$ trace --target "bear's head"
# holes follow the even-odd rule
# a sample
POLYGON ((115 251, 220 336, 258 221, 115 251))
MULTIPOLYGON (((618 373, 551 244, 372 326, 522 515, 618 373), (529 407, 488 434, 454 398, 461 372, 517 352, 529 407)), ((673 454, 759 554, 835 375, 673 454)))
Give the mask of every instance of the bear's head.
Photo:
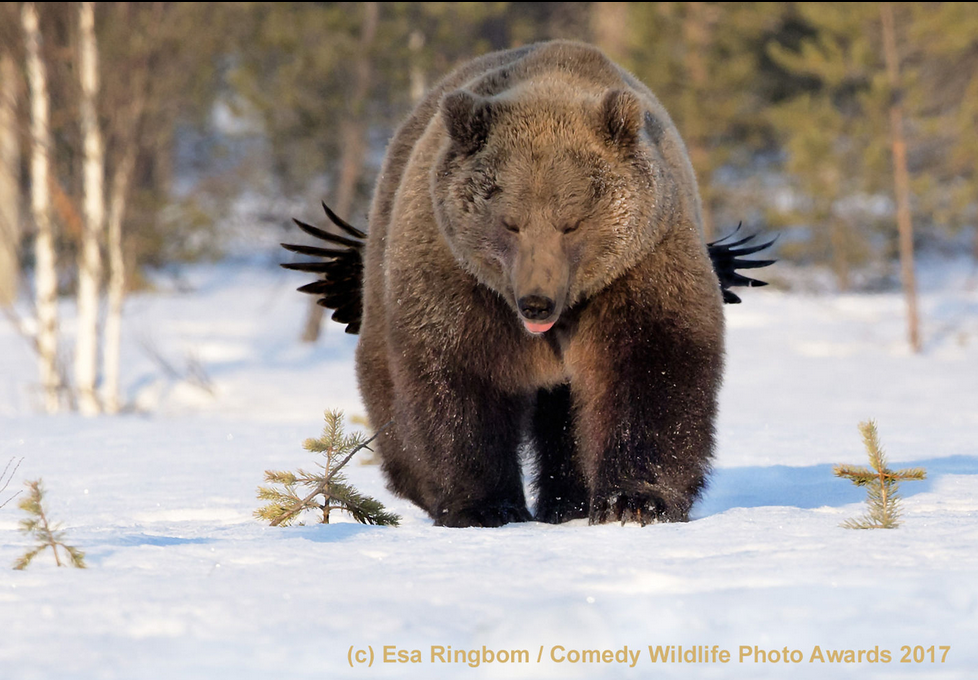
POLYGON ((669 170, 660 150, 662 125, 633 92, 621 88, 591 95, 560 83, 519 86, 488 98, 463 89, 450 92, 441 101, 441 121, 447 134, 431 174, 433 204, 438 225, 461 266, 508 301, 529 333, 540 334, 550 329, 565 310, 600 291, 648 253, 662 237, 665 227, 661 216, 673 197, 662 193, 677 183, 666 180, 669 170))

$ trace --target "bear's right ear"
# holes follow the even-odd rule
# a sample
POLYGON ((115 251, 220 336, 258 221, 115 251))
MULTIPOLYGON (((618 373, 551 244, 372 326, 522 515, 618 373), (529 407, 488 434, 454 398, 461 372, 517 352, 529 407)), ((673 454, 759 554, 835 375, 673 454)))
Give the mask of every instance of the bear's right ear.
POLYGON ((467 154, 475 153, 485 145, 492 123, 492 107, 488 100, 465 90, 456 90, 444 96, 441 105, 442 117, 450 138, 467 154))
POLYGON ((618 146, 625 147, 633 146, 638 140, 642 124, 642 108, 638 99, 630 92, 623 90, 612 90, 605 96, 600 109, 600 124, 609 142, 618 146))

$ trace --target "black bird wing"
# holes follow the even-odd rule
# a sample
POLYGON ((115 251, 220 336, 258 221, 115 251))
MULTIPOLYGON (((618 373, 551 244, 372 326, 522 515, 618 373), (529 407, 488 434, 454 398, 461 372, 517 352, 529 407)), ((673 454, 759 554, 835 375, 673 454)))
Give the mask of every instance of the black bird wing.
POLYGON ((741 298, 729 289, 734 286, 759 287, 768 285, 767 282, 747 277, 739 273, 737 269, 755 269, 773 265, 777 260, 749 260, 740 258, 767 249, 776 241, 776 237, 765 242, 751 243, 759 236, 755 234, 725 244, 740 231, 740 223, 733 232, 722 238, 707 244, 708 252, 720 285, 725 303, 736 304, 741 302, 741 298))
POLYGON ((318 274, 318 280, 300 287, 298 291, 320 296, 316 304, 334 310, 331 319, 346 325, 346 333, 355 334, 359 332, 362 317, 363 253, 366 234, 340 218, 323 202, 326 217, 347 236, 337 235, 295 219, 295 224, 306 233, 325 243, 328 247, 289 244, 283 243, 282 247, 297 254, 321 258, 317 261, 307 262, 283 263, 282 267, 292 270, 318 274))

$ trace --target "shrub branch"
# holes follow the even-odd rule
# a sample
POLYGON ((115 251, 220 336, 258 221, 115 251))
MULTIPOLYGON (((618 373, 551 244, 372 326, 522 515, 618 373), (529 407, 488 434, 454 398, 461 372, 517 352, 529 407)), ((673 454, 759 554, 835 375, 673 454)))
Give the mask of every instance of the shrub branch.
POLYGON ((19 495, 23 491, 20 490, 4 500, 2 498, 19 466, 23 462, 23 457, 15 461, 12 457, 6 464, 0 476, 0 508, 2 508, 8 503, 19 495))

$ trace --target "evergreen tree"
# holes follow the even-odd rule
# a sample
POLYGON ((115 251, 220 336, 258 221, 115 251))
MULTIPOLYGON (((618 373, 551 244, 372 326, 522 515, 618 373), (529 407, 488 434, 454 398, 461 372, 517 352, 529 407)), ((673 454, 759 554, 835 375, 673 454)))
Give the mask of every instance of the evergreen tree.
MULTIPOLYGON (((808 80, 808 86, 772 108, 771 119, 781 133, 789 171, 802 197, 791 211, 773 217, 782 222, 807 223, 813 229, 807 255, 830 260, 841 289, 849 286, 852 268, 873 257, 888 260, 899 250, 912 346, 919 347, 913 269, 914 232, 937 226, 958 228, 973 218, 974 198, 978 190, 978 137, 974 133, 978 118, 978 10, 969 3, 811 3, 792 3, 803 37, 790 44, 785 35, 776 35, 768 49, 773 62, 785 72, 808 80), (869 196, 892 195, 895 218, 872 209, 869 196)), ((804 245, 783 244, 782 253, 788 257, 803 256, 804 245)))
POLYGON ((84 552, 75 547, 65 543, 66 534, 58 525, 51 525, 43 506, 44 495, 41 479, 26 483, 30 494, 19 503, 19 508, 29 514, 29 518, 20 521, 20 532, 34 536, 37 543, 15 562, 14 569, 19 570, 26 569, 36 556, 46 549, 51 547, 57 566, 64 566, 59 552, 59 548, 67 553, 68 564, 77 568, 85 568, 84 552))
POLYGON ((899 526, 900 506, 900 497, 898 491, 898 482, 906 480, 922 480, 927 477, 924 468, 910 468, 894 471, 889 469, 879 438, 875 421, 870 420, 859 424, 859 428, 869 457, 871 469, 848 465, 836 465, 833 470, 836 476, 847 478, 859 487, 866 487, 868 512, 863 518, 846 520, 841 526, 852 529, 895 528, 899 526))
MULTIPOLYGON (((978 195, 978 52, 978 6, 964 2, 912 3, 912 12, 906 20, 906 40, 917 47, 905 70, 914 87, 907 93, 908 106, 922 115, 917 125, 926 142, 915 154, 925 169, 912 178, 913 193, 916 199, 915 223, 923 218, 938 228, 953 233, 975 223, 975 202, 978 195)), ((973 255, 978 259, 978 227, 974 231, 973 255)))
MULTIPOLYGON (((813 229, 808 253, 831 262, 840 289, 850 287, 852 267, 865 261, 870 250, 868 230, 862 216, 851 207, 843 208, 843 201, 861 191, 877 189, 879 173, 869 171, 874 161, 884 161, 889 142, 885 103, 889 87, 886 82, 879 27, 879 12, 875 3, 810 3, 794 3, 794 8, 809 33, 793 50, 774 39, 768 49, 773 62, 790 73, 812 79, 812 87, 772 109, 769 117, 780 132, 787 155, 787 168, 803 196, 791 213, 782 215, 781 220, 806 223, 813 229)), ((799 256, 788 246, 785 254, 799 256)), ((892 178, 892 173, 883 172, 881 176, 892 178)))
POLYGON ((265 479, 267 483, 283 487, 266 486, 258 488, 258 499, 269 502, 254 512, 255 517, 268 522, 272 526, 289 525, 298 520, 305 510, 314 510, 320 514, 319 523, 328 524, 332 509, 347 511, 359 523, 380 525, 398 525, 400 517, 387 511, 379 501, 359 493, 340 472, 356 453, 363 449, 388 426, 381 427, 369 440, 359 433, 345 435, 343 429, 343 414, 338 411, 326 411, 325 424, 321 438, 304 440, 303 447, 308 451, 323 455, 324 463, 316 462, 319 472, 296 471, 265 471, 265 479), (300 495, 297 486, 312 490, 300 495))

